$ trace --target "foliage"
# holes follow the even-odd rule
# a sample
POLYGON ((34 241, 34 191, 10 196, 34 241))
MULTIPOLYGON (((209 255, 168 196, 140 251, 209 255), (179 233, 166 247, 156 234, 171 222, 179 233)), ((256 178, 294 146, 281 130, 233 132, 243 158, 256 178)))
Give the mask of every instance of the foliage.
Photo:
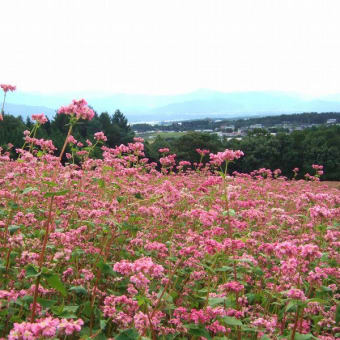
MULTIPOLYGON (((46 133, 38 123, 34 123, 30 134, 26 133, 24 149, 20 150, 18 159, 12 160, 7 151, 0 153, 0 336, 12 339, 113 339, 260 339, 335 339, 339 317, 338 265, 339 227, 339 192, 318 182, 323 167, 314 163, 310 181, 288 181, 278 173, 264 168, 249 175, 239 174, 229 178, 226 170, 242 162, 242 151, 226 150, 209 155, 199 148, 208 145, 222 147, 214 135, 189 134, 173 145, 179 147, 193 145, 198 147, 196 161, 206 160, 192 167, 189 162, 176 162, 176 156, 164 147, 160 151, 160 171, 145 159, 144 146, 141 140, 112 148, 103 146, 102 160, 90 157, 98 143, 105 143, 104 133, 95 133, 93 143, 79 147, 74 141, 76 134, 66 142, 72 154, 63 166, 49 141, 42 142, 35 137, 38 126, 41 134, 46 133), (77 166, 72 158, 77 152, 81 156, 77 166)), ((104 114, 96 118, 128 132, 128 124, 118 112, 113 119, 104 114)), ((265 145, 269 136, 249 136, 245 141, 250 149, 254 138, 260 138, 265 145)), ((94 125, 80 121, 74 127, 77 133, 94 125)), ((51 124, 58 125, 65 135, 71 129, 62 130, 61 117, 51 124)), ((277 146, 274 140, 269 139, 274 151, 277 146)), ((269 157, 270 153, 265 147, 262 151, 269 157)), ((338 138, 331 133, 329 139, 338 138)))

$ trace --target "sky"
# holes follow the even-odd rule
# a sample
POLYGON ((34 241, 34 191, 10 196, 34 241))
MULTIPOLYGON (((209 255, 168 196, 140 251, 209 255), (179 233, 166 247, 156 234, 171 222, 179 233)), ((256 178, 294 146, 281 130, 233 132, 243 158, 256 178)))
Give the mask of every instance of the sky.
POLYGON ((316 96, 340 92, 340 0, 29 0, 0 0, 1 18, 0 22, 1 42, 0 65, 0 82, 16 85, 20 91, 48 93, 84 92, 146 94, 176 94, 190 92, 202 88, 226 92, 241 91, 287 91, 316 96))

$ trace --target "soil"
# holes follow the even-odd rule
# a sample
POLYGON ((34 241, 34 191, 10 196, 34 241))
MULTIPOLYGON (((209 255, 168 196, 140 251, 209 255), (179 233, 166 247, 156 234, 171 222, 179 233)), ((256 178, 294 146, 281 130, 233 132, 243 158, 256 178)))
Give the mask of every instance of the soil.
POLYGON ((336 189, 340 190, 340 181, 322 181, 319 183, 324 184, 325 184, 332 188, 336 188, 336 189))

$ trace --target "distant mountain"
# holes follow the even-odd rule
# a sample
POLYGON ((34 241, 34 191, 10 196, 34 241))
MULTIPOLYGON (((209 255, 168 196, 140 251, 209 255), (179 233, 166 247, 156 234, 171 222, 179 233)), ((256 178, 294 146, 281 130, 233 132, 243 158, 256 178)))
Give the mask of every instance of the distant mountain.
POLYGON ((31 116, 32 114, 43 113, 48 117, 51 118, 55 115, 55 110, 44 106, 38 106, 22 105, 16 104, 6 103, 4 110, 5 113, 7 113, 11 114, 15 116, 20 116, 25 120, 26 118, 31 116))
POLYGON ((280 92, 236 92, 226 93, 202 89, 187 94, 155 96, 149 95, 112 94, 74 93, 50 95, 45 95, 37 93, 14 92, 9 99, 11 103, 6 104, 5 111, 13 114, 26 116, 35 113, 45 112, 50 118, 61 105, 66 105, 74 98, 85 98, 92 107, 99 113, 106 111, 112 113, 118 108, 126 115, 130 122, 192 119, 210 117, 240 117, 244 116, 288 113, 311 112, 323 112, 340 111, 340 95, 333 95, 320 98, 305 98, 294 93, 280 92))

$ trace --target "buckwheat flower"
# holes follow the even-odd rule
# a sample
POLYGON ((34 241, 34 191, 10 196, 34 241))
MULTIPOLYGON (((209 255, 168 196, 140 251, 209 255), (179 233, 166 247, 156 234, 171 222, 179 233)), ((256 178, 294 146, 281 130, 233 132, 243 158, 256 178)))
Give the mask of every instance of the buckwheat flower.
POLYGON ((107 137, 105 136, 103 132, 98 132, 94 134, 94 138, 98 141, 101 141, 105 142, 107 141, 107 137))
POLYGON ((71 135, 70 135, 67 140, 68 142, 73 144, 77 144, 77 140, 71 135))
POLYGON ((71 104, 67 106, 63 106, 58 110, 58 114, 63 114, 67 115, 76 116, 77 119, 91 120, 94 116, 94 111, 87 106, 87 102, 83 99, 79 100, 73 100, 71 104))
MULTIPOLYGON (((227 329, 219 323, 220 322, 216 320, 210 325, 206 327, 208 330, 215 334, 220 333, 221 333, 225 334, 227 331, 227 329)), ((230 330, 229 331, 230 333, 230 330)))
POLYGON ((244 288, 244 287, 241 283, 234 281, 232 281, 225 284, 219 286, 219 291, 228 291, 239 292, 243 290, 244 288))
POLYGON ((150 282, 150 280, 145 277, 141 272, 137 273, 137 274, 130 277, 130 282, 134 283, 136 287, 140 289, 142 288, 147 289, 150 282))
POLYGON ((222 152, 217 152, 219 153, 215 154, 210 153, 210 162, 211 164, 220 166, 222 163, 226 161, 227 162, 233 161, 236 159, 238 159, 244 155, 243 151, 237 150, 236 151, 227 149, 226 150, 222 152))
POLYGON ((286 296, 290 298, 305 301, 307 299, 303 291, 299 289, 293 288, 291 289, 285 293, 286 296))
POLYGON ((202 156, 203 156, 210 153, 210 150, 202 149, 204 150, 197 148, 196 151, 198 153, 202 156))
POLYGON ((5 93, 9 91, 13 92, 14 91, 16 90, 16 86, 14 86, 6 84, 0 84, 0 88, 2 88, 2 89, 5 93))
POLYGON ((32 116, 32 120, 34 120, 41 124, 45 124, 48 120, 44 114, 43 113, 41 114, 33 114, 32 116))

